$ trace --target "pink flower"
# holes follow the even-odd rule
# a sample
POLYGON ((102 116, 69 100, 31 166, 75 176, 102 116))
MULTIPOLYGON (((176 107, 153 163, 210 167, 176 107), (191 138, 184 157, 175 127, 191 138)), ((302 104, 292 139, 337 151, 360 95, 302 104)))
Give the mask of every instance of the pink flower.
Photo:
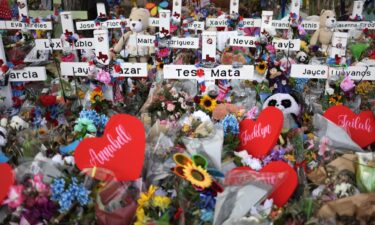
POLYGON ((266 48, 271 54, 275 54, 276 51, 274 46, 272 44, 268 44, 266 47, 266 48))
POLYGON ((249 110, 246 114, 247 119, 255 119, 257 114, 258 114, 258 108, 255 106, 251 108, 250 111, 249 110))
POLYGON ((171 112, 175 109, 175 105, 172 103, 167 103, 167 111, 171 112))
POLYGON ((330 142, 329 138, 325 137, 321 138, 319 146, 319 150, 318 155, 322 156, 324 159, 328 159, 330 157, 328 156, 327 156, 326 152, 330 150, 329 149, 328 146, 330 142))
POLYGON ((69 54, 65 56, 62 56, 61 59, 62 62, 74 62, 75 58, 75 55, 72 53, 69 54))
POLYGON ((24 189, 25 188, 21 185, 14 185, 12 186, 11 186, 8 194, 8 198, 4 201, 4 204, 7 204, 9 208, 16 208, 22 204, 25 198, 22 193, 24 189))
POLYGON ((37 191, 40 193, 48 192, 48 184, 47 186, 44 182, 43 184, 43 176, 42 174, 38 174, 34 176, 33 180, 30 180, 30 181, 37 191))
POLYGON ((104 70, 101 70, 97 75, 97 80, 105 84, 109 84, 111 81, 111 77, 109 73, 104 70))
POLYGON ((345 92, 347 92, 351 90, 355 87, 354 81, 350 79, 349 75, 348 77, 347 75, 343 81, 342 81, 340 85, 341 89, 345 92))

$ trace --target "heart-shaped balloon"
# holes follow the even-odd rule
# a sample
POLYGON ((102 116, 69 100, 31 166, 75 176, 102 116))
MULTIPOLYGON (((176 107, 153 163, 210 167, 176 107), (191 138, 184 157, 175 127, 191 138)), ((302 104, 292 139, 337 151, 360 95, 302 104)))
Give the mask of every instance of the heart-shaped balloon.
MULTIPOLYGON (((269 180, 276 180, 276 185, 277 185, 277 182, 281 182, 271 194, 268 198, 272 198, 274 200, 274 204, 281 208, 287 202, 294 192, 297 186, 298 182, 298 178, 297 174, 293 168, 288 164, 282 161, 274 161, 264 166, 258 173, 260 177, 263 174, 267 174, 266 177, 261 178, 264 182, 268 183, 269 180), (269 177, 271 173, 283 173, 282 178, 276 177, 276 174, 274 175, 274 179, 271 177, 269 177)), ((248 167, 239 167, 232 170, 233 171, 252 171, 252 169, 248 167)))
POLYGON ((10 165, 6 163, 1 163, 0 166, 0 179, 1 183, 0 188, 0 205, 7 196, 9 192, 10 187, 13 185, 14 181, 14 176, 13 171, 10 165))
POLYGON ((80 170, 93 169, 89 175, 91 175, 100 180, 108 178, 104 177, 95 176, 95 172, 98 168, 102 168, 111 171, 119 181, 125 181, 136 180, 140 176, 144 162, 145 140, 145 130, 141 121, 136 117, 125 114, 119 114, 112 116, 106 126, 103 136, 99 138, 87 138, 80 142, 74 154, 76 165, 80 170))
POLYGON ((269 152, 276 144, 283 126, 283 114, 280 110, 275 107, 266 107, 260 114, 256 122, 250 119, 243 120, 240 124, 240 136, 239 134, 240 144, 238 150, 247 150, 248 153, 255 157, 260 158, 267 156, 269 152))
POLYGON ((323 116, 331 121, 344 129, 345 129, 354 142, 356 142, 359 146, 363 148, 375 142, 375 116, 373 112, 369 110, 368 111, 364 111, 359 114, 355 114, 351 109, 345 106, 333 106, 326 110, 323 116))

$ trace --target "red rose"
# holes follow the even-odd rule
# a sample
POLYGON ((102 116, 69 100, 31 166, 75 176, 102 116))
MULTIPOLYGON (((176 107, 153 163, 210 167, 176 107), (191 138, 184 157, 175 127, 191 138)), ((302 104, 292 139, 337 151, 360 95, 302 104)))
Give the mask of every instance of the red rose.
POLYGON ((43 95, 39 97, 39 100, 43 106, 47 106, 45 107, 51 106, 56 104, 56 96, 48 95, 43 95))

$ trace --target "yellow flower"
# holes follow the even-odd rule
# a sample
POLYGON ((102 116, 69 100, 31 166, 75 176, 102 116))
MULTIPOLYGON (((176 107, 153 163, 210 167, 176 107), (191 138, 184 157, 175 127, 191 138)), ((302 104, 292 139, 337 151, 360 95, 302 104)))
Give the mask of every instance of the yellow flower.
POLYGON ((149 217, 145 216, 145 213, 143 208, 137 208, 136 213, 136 217, 137 219, 135 223, 133 224, 136 225, 142 225, 147 224, 148 218, 149 217))
POLYGON ((184 124, 182 128, 182 130, 185 134, 186 133, 190 130, 190 126, 188 124, 184 124))
POLYGON ((139 199, 137 201, 139 206, 138 207, 142 208, 144 206, 148 206, 149 204, 149 202, 154 194, 157 188, 155 186, 151 185, 148 190, 148 192, 145 192, 141 193, 139 199))
POLYGON ((295 159, 294 155, 285 155, 284 158, 285 159, 291 162, 295 162, 295 159))
POLYGON ((169 197, 163 196, 154 196, 152 200, 152 204, 153 206, 161 208, 163 211, 167 209, 169 206, 171 202, 171 199, 169 197))
POLYGON ((257 72, 261 75, 265 75, 264 74, 266 71, 268 67, 267 66, 267 62, 263 61, 259 63, 258 63, 255 68, 257 72))
POLYGON ((188 165, 184 166, 183 170, 185 177, 185 179, 191 183, 192 184, 200 188, 204 188, 203 189, 210 187, 212 183, 212 179, 206 170, 205 170, 201 167, 194 164, 186 164, 188 165))
POLYGON ((305 41, 301 41, 300 44, 300 48, 306 52, 309 52, 309 47, 308 49, 307 42, 305 41))
POLYGON ((100 102, 104 100, 104 98, 102 90, 93 90, 91 93, 90 98, 90 102, 92 103, 96 103, 98 101, 100 102))
POLYGON ((209 95, 205 95, 201 98, 200 103, 200 107, 201 107, 206 110, 212 112, 215 108, 217 104, 217 100, 216 99, 212 99, 209 95))

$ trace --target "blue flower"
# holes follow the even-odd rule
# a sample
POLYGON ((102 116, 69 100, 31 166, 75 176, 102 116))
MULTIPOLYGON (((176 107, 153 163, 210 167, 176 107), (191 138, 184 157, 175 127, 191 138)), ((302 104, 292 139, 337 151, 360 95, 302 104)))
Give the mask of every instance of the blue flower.
POLYGON ((59 212, 65 212, 70 209, 72 205, 72 201, 74 200, 74 197, 71 192, 67 191, 62 193, 60 199, 59 198, 58 202, 60 206, 59 212))
POLYGON ((65 187, 65 180, 61 178, 58 178, 54 180, 51 186, 51 188, 53 196, 58 196, 64 191, 65 187))
POLYGON ((230 114, 226 116, 221 122, 222 125, 224 130, 224 135, 227 136, 228 134, 232 134, 235 135, 239 134, 239 125, 238 121, 234 115, 230 114))

